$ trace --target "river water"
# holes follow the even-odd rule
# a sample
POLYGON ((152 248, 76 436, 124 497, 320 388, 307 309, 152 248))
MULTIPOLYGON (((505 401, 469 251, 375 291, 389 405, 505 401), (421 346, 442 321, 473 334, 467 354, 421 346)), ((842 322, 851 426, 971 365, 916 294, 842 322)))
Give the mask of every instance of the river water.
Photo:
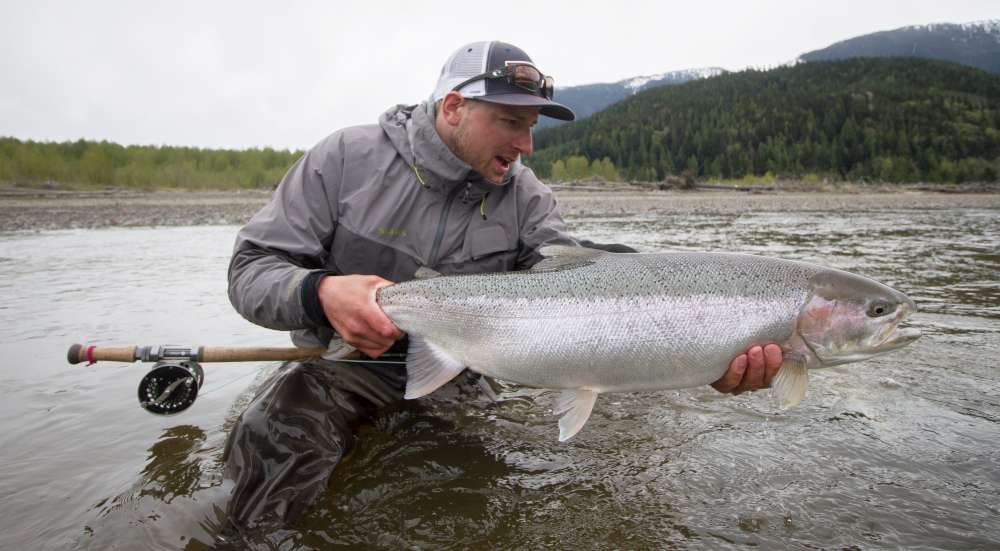
MULTIPOLYGON (((992 209, 891 209, 577 218, 569 221, 575 234, 598 241, 628 243, 644 251, 687 250, 739 251, 811 261, 868 275, 908 293, 922 309, 915 318, 925 337, 901 351, 866 362, 812 372, 807 400, 795 408, 781 411, 764 391, 732 398, 706 389, 601 396, 585 429, 569 443, 559 444, 549 394, 506 387, 495 402, 479 395, 424 399, 387 410, 360 434, 359 445, 338 468, 327 491, 298 524, 255 543, 281 549, 337 548, 770 549, 1000 549, 1000 211, 992 209)), ((135 389, 146 367, 111 363, 69 366, 64 355, 74 341, 102 344, 287 345, 286 335, 253 326, 234 313, 226 300, 225 273, 236 226, 202 226, 0 234, 0 412, 0 549, 204 549, 212 546, 229 490, 221 478, 221 453, 228 429, 275 363, 206 364, 206 382, 195 406, 176 417, 155 417, 138 408, 135 389)))

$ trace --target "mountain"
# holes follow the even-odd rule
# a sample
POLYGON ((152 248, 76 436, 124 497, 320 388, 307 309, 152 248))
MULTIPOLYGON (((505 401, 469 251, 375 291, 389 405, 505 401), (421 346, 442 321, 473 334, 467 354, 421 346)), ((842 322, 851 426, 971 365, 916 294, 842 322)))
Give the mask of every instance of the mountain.
MULTIPOLYGON (((723 68, 707 68, 680 70, 654 75, 634 77, 613 83, 602 83, 556 88, 555 100, 571 108, 580 120, 613 104, 639 92, 662 86, 679 84, 722 74, 726 72, 723 68)), ((564 122, 544 117, 539 120, 536 128, 540 129, 559 125, 564 122)))
POLYGON ((807 62, 835 60, 856 57, 916 57, 949 61, 982 69, 994 73, 1000 73, 1000 20, 988 20, 963 24, 945 23, 906 27, 864 35, 839 42, 828 47, 801 55, 799 60, 807 62))
POLYGON ((839 179, 897 181, 997 181, 1000 177, 1000 75, 942 61, 907 58, 858 58, 846 60, 805 63, 768 70, 750 70, 644 91, 576 123, 542 130, 534 134, 536 152, 524 161, 544 178, 582 161, 614 169, 627 178, 651 181, 688 170, 696 176, 715 178, 776 175, 804 178, 831 177, 839 179))
MULTIPOLYGON (((906 27, 869 34, 838 42, 826 48, 801 55, 792 63, 837 60, 858 57, 915 57, 950 61, 1000 74, 1000 19, 962 24, 945 23, 906 27)), ((555 99, 571 108, 577 115, 577 120, 583 119, 635 94, 658 87, 680 84, 728 73, 724 68, 711 67, 668 72, 655 75, 634 77, 613 83, 601 83, 557 88, 555 99)), ((563 121, 542 117, 537 124, 537 130, 563 125, 563 121)))

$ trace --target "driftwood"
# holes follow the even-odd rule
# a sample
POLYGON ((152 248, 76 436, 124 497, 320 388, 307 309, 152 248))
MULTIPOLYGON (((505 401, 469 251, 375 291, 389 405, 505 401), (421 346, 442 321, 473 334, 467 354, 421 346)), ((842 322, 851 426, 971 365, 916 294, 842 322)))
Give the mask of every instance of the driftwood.
POLYGON ((548 187, 554 191, 574 191, 597 192, 610 192, 633 191, 649 191, 655 188, 649 186, 612 184, 600 185, 559 184, 549 184, 548 187))
POLYGON ((736 186, 712 184, 695 184, 693 189, 719 190, 752 192, 761 191, 771 191, 775 189, 775 186, 742 186, 734 185, 736 186))
POLYGON ((629 184, 582 185, 578 184, 555 184, 549 184, 549 188, 555 191, 607 192, 637 191, 637 192, 674 189, 687 190, 718 190, 751 192, 775 190, 776 186, 767 186, 755 185, 747 186, 712 184, 695 184, 674 186, 666 183, 648 184, 633 183, 629 184))

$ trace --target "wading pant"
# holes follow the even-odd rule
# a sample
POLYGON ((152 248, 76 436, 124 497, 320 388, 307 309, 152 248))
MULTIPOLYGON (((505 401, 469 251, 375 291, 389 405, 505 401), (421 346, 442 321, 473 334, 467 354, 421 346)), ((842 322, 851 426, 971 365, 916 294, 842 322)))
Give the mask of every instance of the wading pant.
MULTIPOLYGON (((403 399, 406 379, 405 366, 396 364, 351 363, 313 359, 287 363, 262 385, 254 399, 236 422, 229 435, 224 454, 224 477, 234 485, 227 511, 230 527, 244 534, 249 530, 265 530, 290 523, 302 514, 326 488, 333 470, 354 444, 354 429, 361 423, 372 420, 380 408, 403 399)), ((636 252, 630 247, 618 244, 602 244, 581 240, 583 246, 614 252, 636 252)), ((406 353, 407 340, 402 338, 386 356, 399 357, 406 353)))
POLYGON ((354 444, 354 429, 361 423, 373 419, 379 408, 402 399, 406 380, 405 367, 401 365, 335 362, 321 359, 312 359, 299 362, 288 362, 263 384, 254 399, 236 422, 229 435, 224 453, 224 477, 234 484, 227 511, 231 527, 241 532, 277 527, 293 521, 304 512, 325 489, 333 470, 354 444))

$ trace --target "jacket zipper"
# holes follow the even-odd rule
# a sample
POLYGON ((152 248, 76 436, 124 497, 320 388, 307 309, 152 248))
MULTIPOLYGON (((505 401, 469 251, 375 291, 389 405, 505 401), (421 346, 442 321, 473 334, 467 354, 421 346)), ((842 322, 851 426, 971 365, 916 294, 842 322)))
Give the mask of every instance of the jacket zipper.
POLYGON ((432 248, 429 258, 429 267, 435 267, 440 259, 437 258, 445 229, 448 213, 453 202, 462 189, 462 186, 455 186, 455 189, 448 195, 440 218, 432 248))

